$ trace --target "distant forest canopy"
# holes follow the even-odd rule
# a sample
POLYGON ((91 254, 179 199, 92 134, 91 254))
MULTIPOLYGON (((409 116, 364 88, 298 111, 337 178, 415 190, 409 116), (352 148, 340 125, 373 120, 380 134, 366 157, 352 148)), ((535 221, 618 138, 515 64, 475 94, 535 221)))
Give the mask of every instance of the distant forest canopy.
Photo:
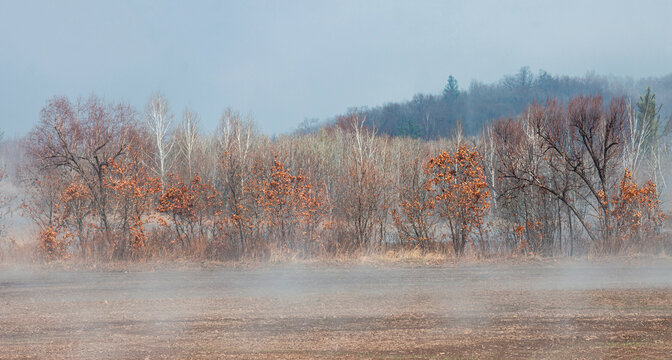
MULTIPOLYGON (((660 113, 663 128, 672 113, 672 74, 661 77, 650 77, 637 80, 607 76, 600 76, 590 72, 582 77, 576 77, 561 75, 552 75, 541 69, 536 75, 527 67, 522 67, 517 73, 504 76, 500 81, 490 84, 477 81, 472 81, 467 89, 463 89, 457 79, 450 75, 442 92, 438 94, 416 94, 410 101, 392 102, 380 106, 352 108, 345 114, 337 116, 321 125, 328 126, 336 123, 341 116, 358 113, 366 118, 366 124, 385 134, 426 139, 450 136, 459 120, 466 135, 475 135, 480 133, 486 123, 501 118, 514 117, 524 113, 525 109, 535 101, 544 104, 548 98, 555 98, 564 104, 572 97, 580 95, 601 95, 607 104, 612 97, 624 95, 632 100, 633 106, 638 100, 640 95, 644 94, 649 86, 656 97, 658 104, 662 106, 660 113)), ((311 126, 307 120, 301 127, 302 132, 313 130, 320 126, 311 126)))

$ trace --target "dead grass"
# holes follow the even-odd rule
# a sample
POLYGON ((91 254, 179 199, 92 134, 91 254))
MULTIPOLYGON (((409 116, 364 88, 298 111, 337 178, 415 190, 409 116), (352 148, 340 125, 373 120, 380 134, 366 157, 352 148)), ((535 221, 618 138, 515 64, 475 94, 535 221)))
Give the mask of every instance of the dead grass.
POLYGON ((75 269, 88 269, 104 271, 145 271, 154 269, 179 268, 249 268, 279 265, 342 266, 363 265, 386 266, 452 266, 462 264, 491 264, 544 263, 548 264, 578 261, 600 262, 635 263, 652 259, 671 259, 670 255, 663 251, 645 254, 633 252, 619 255, 607 256, 589 253, 582 256, 567 257, 559 256, 549 258, 531 254, 512 253, 507 255, 493 254, 488 257, 482 256, 477 249, 467 246, 463 255, 456 259, 448 243, 433 250, 426 250, 419 248, 408 248, 395 245, 354 251, 331 253, 324 251, 307 254, 280 248, 270 247, 263 251, 263 255, 248 256, 238 259, 217 260, 209 258, 206 253, 207 244, 201 243, 195 244, 198 249, 197 253, 187 254, 180 251, 162 251, 160 255, 145 254, 126 260, 102 259, 85 259, 73 253, 67 259, 46 262, 38 257, 35 251, 35 243, 24 240, 19 242, 6 238, 0 240, 0 265, 35 265, 46 268, 75 269))
POLYGON ((411 249, 399 249, 367 254, 362 254, 357 261, 361 263, 370 264, 395 264, 399 263, 422 264, 440 264, 449 262, 455 259, 451 256, 449 256, 442 252, 430 252, 417 248, 411 249))

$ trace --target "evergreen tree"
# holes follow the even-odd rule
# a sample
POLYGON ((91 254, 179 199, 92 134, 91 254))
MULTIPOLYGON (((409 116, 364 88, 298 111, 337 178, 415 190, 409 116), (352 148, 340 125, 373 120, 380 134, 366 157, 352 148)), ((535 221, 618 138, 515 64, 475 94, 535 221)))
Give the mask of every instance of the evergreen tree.
POLYGON ((458 97, 460 93, 458 83, 456 79, 451 75, 450 75, 448 79, 448 81, 443 91, 443 97, 446 99, 453 99, 458 97))
POLYGON ((659 123, 661 106, 656 105, 656 95, 652 92, 650 87, 648 87, 644 95, 640 97, 640 101, 636 104, 638 121, 638 133, 643 134, 642 139, 643 144, 646 152, 651 152, 655 148, 659 135, 659 123))

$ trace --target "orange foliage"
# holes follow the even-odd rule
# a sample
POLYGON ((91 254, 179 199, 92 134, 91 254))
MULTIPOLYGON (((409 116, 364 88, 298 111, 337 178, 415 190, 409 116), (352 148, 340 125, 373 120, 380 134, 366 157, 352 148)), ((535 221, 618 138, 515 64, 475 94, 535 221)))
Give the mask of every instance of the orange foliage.
POLYGON ((319 196, 313 189, 308 177, 304 176, 299 169, 297 175, 293 175, 278 160, 276 156, 267 176, 261 183, 260 192, 258 203, 262 208, 265 214, 263 221, 270 230, 280 231, 281 246, 289 246, 288 242, 291 236, 295 236, 294 229, 298 225, 301 229, 302 234, 308 241, 315 240, 318 236, 315 228, 321 221, 326 211, 324 205, 319 196))
MULTIPOLYGON (((177 239, 185 250, 192 245, 193 238, 200 235, 201 239, 205 238, 204 227, 209 223, 214 221, 206 221, 207 214, 214 215, 221 204, 216 189, 208 183, 203 181, 199 175, 195 175, 188 187, 183 181, 173 174, 169 174, 169 179, 164 191, 160 196, 156 210, 169 215, 173 224, 177 239)), ((166 227, 170 227, 169 223, 162 221, 161 224, 166 227)))
POLYGON ((91 236, 90 230, 95 227, 88 215, 92 212, 91 207, 91 202, 92 198, 88 188, 84 185, 78 182, 72 182, 61 193, 58 198, 56 216, 64 229, 68 229, 72 234, 72 238, 79 241, 78 245, 84 256, 86 253, 88 240, 91 236))
POLYGON ((514 236, 515 234, 516 243, 519 244, 519 249, 527 247, 527 243, 524 234, 526 227, 522 225, 519 225, 513 228, 513 230, 514 236))
POLYGON ((514 227, 513 231, 519 251, 526 253, 534 253, 535 251, 540 249, 544 238, 543 223, 539 220, 528 220, 525 224, 514 227))
MULTIPOLYGON (((38 234, 37 254, 44 259, 49 261, 67 258, 69 246, 73 245, 83 247, 85 240, 89 235, 88 230, 94 226, 88 222, 88 216, 90 212, 90 203, 91 197, 87 188, 79 182, 73 182, 60 192, 58 188, 44 189, 54 192, 49 208, 49 216, 40 221, 40 230, 38 234)), ((24 204, 24 208, 30 216, 35 216, 39 210, 24 204)), ((36 186, 49 186, 49 178, 43 181, 36 181, 36 186)))
POLYGON ((37 250, 39 255, 44 259, 50 261, 68 258, 68 248, 76 237, 82 239, 85 235, 83 232, 83 225, 84 217, 87 211, 85 203, 88 199, 88 191, 79 184, 72 183, 58 195, 58 201, 54 204, 52 217, 48 223, 43 225, 38 235, 38 243, 37 250))
POLYGON ((168 213, 175 217, 189 218, 194 216, 194 200, 195 196, 183 182, 182 180, 171 174, 169 177, 169 181, 159 199, 159 203, 156 210, 163 213, 168 213))
POLYGON ((48 226, 43 228, 38 235, 38 252, 42 258, 50 261, 55 260, 67 258, 67 246, 69 245, 71 237, 70 237, 68 232, 64 235, 60 233, 56 226, 48 226))
POLYGON ((403 233, 405 234, 406 240, 413 241, 413 240, 419 243, 423 243, 431 240, 425 229, 428 227, 427 222, 427 218, 430 214, 430 211, 432 207, 430 202, 424 201, 421 202, 416 199, 411 200, 402 200, 399 205, 401 211, 393 210, 393 215, 395 226, 399 229, 404 229, 403 233), (410 224, 410 229, 403 225, 404 222, 410 224))
POLYGON ((620 235, 619 242, 624 243, 628 238, 636 245, 641 245, 642 242, 648 240, 659 233, 664 219, 664 215, 661 209, 661 203, 657 192, 655 183, 649 180, 644 185, 640 187, 632 180, 632 176, 630 170, 626 169, 618 187, 618 193, 612 198, 613 206, 613 215, 615 216, 617 229, 620 235))
MULTIPOLYGON (((145 246, 147 235, 144 228, 145 223, 150 218, 154 195, 161 191, 161 185, 159 179, 149 175, 147 171, 139 162, 135 157, 125 162, 110 160, 108 170, 110 176, 106 180, 105 185, 112 190, 113 195, 122 208, 121 215, 123 221, 122 226, 129 236, 129 244, 133 250, 137 250, 145 246)), ((123 252, 125 247, 125 243, 117 243, 118 251, 123 252)))
POLYGON ((429 161, 425 168, 432 177, 425 185, 427 190, 432 193, 431 206, 448 223, 453 245, 456 255, 462 254, 470 233, 483 224, 483 219, 490 205, 488 201, 490 195, 486 182, 482 164, 482 158, 476 149, 469 149, 465 146, 460 146, 455 153, 443 152, 429 161))

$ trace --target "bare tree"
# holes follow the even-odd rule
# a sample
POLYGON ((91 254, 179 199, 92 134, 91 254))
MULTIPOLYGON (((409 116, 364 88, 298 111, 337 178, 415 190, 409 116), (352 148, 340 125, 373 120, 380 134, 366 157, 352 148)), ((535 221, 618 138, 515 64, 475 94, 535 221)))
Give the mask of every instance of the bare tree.
POLYGON ((539 161, 531 162, 521 161, 525 156, 525 151, 521 152, 518 144, 512 142, 500 149, 509 149, 498 156, 503 161, 500 170, 503 178, 515 181, 517 185, 510 190, 518 191, 527 187, 537 188, 550 195, 568 207, 582 225, 596 247, 600 252, 614 252, 620 249, 617 237, 612 236, 612 214, 610 201, 619 177, 617 170, 620 164, 624 142, 624 126, 626 119, 626 106, 623 98, 614 98, 605 110, 601 96, 590 97, 580 96, 569 101, 566 112, 555 100, 550 100, 545 107, 536 104, 527 109, 526 120, 531 125, 519 135, 519 138, 530 137, 536 142, 534 156, 542 158, 544 167, 531 166, 539 161), (581 199, 592 211, 587 214, 579 209, 574 199, 581 199), (596 218, 599 226, 595 229, 591 226, 588 216, 596 218), (570 181, 573 177, 577 181, 570 181))
POLYGON ((195 153, 199 144, 199 118, 197 114, 186 108, 183 113, 181 126, 178 139, 180 153, 186 163, 188 175, 190 179, 193 177, 193 162, 195 153))
POLYGON ((155 149, 153 170, 160 179, 163 188, 165 184, 165 178, 171 167, 170 156, 172 151, 173 143, 170 138, 172 130, 173 115, 169 112, 167 103, 164 96, 160 93, 156 93, 151 99, 146 109, 145 116, 146 123, 153 137, 155 149))
POLYGON ((250 221, 247 205, 249 201, 246 195, 247 188, 246 184, 251 174, 251 149, 254 132, 251 119, 242 120, 239 114, 227 108, 221 120, 218 137, 220 150, 220 168, 221 174, 220 193, 222 197, 222 201, 225 205, 234 228, 235 234, 239 242, 239 253, 244 254, 248 251, 250 221))
POLYGON ((498 160, 495 147, 497 142, 496 135, 492 124, 487 124, 483 129, 481 137, 482 141, 481 147, 482 147, 481 153, 484 161, 484 170, 486 174, 486 179, 492 195, 492 207, 496 212, 497 206, 498 186, 498 182, 496 169, 498 160))
POLYGON ((633 174, 638 175, 640 171, 642 161, 646 154, 647 150, 646 140, 650 138, 653 134, 653 127, 637 114, 631 103, 628 103, 627 132, 626 145, 623 154, 624 162, 624 166, 632 171, 633 174))
POLYGON ((105 247, 114 243, 114 218, 110 202, 110 191, 106 184, 110 163, 119 159, 126 155, 131 147, 132 134, 135 130, 134 112, 128 107, 123 105, 106 105, 93 96, 86 101, 74 105, 66 98, 58 97, 50 100, 40 113, 40 122, 30 134, 27 150, 32 164, 38 170, 37 175, 51 173, 51 170, 61 170, 61 177, 72 176, 78 182, 84 185, 91 197, 93 213, 99 224, 97 228, 101 232, 105 247))
POLYGON ((375 143, 375 130, 369 129, 365 127, 366 118, 358 115, 353 115, 351 122, 354 136, 353 150, 357 156, 357 160, 361 163, 366 159, 371 159, 376 152, 375 143))
POLYGON ((375 225, 383 223, 382 211, 385 207, 384 198, 384 193, 385 180, 376 160, 382 160, 383 156, 379 156, 384 152, 386 145, 384 141, 378 141, 374 130, 365 127, 365 118, 353 113, 343 121, 349 125, 349 131, 343 139, 345 148, 351 147, 343 152, 346 166, 342 169, 340 185, 343 193, 339 200, 339 206, 348 229, 355 243, 347 246, 353 245, 357 248, 368 246, 373 237, 375 225))
POLYGON ((416 246, 424 250, 431 250, 436 243, 435 235, 439 217, 432 215, 431 193, 426 189, 426 185, 430 178, 424 167, 428 160, 425 154, 428 150, 423 143, 410 139, 405 139, 397 142, 400 147, 394 152, 400 155, 395 159, 398 171, 395 175, 397 182, 393 190, 398 202, 392 211, 392 215, 399 239, 403 245, 416 246))

